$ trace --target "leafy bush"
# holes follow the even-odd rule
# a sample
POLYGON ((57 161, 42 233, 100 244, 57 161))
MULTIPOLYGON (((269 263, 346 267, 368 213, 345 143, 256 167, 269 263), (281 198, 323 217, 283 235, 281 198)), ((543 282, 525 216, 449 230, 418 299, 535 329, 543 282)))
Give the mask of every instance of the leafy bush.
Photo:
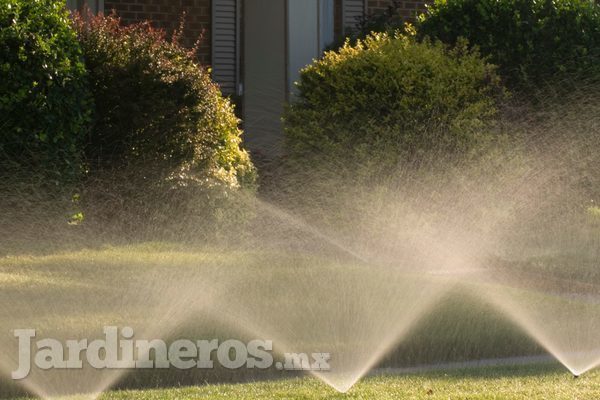
POLYGON ((591 206, 587 208, 587 212, 591 218, 592 218, 596 220, 600 220, 600 207, 596 206, 591 206))
POLYGON ((29 177, 36 175, 39 179, 63 182, 75 177, 82 169, 80 164, 82 143, 88 130, 91 111, 91 106, 85 68, 81 59, 81 50, 63 1, 59 0, 0 0, 0 170, 9 176, 18 173, 29 177))
POLYGON ((116 16, 76 17, 76 26, 83 50, 96 108, 94 124, 85 151, 89 172, 82 199, 87 223, 107 226, 118 220, 119 229, 124 229, 124 224, 134 229, 142 228, 161 229, 180 224, 198 228, 199 221, 206 222, 218 215, 225 216, 231 203, 227 201, 229 189, 254 186, 255 170, 246 151, 241 148, 241 133, 233 107, 211 80, 208 71, 196 62, 194 51, 183 48, 174 34, 174 40, 167 40, 164 31, 153 29, 148 22, 124 26, 116 16))
POLYGON ((97 172, 131 170, 159 180, 167 179, 185 179, 210 184, 223 184, 234 187, 253 181, 254 170, 247 153, 240 148, 241 132, 230 102, 223 97, 205 69, 196 63, 193 52, 185 49, 177 43, 177 37, 172 41, 166 41, 164 31, 153 29, 148 22, 123 27, 116 16, 91 16, 86 20, 77 17, 77 28, 89 73, 96 109, 95 119, 90 139, 85 150, 91 175, 97 172))
POLYGON ((376 176, 404 162, 417 162, 429 155, 449 154, 453 156, 468 153, 487 137, 486 124, 495 116, 498 97, 504 93, 492 66, 484 62, 476 52, 467 50, 463 43, 450 51, 440 43, 418 42, 410 35, 374 34, 354 45, 347 42, 339 51, 326 53, 324 57, 302 71, 297 97, 285 114, 285 128, 292 158, 303 160, 313 155, 320 158, 367 168, 371 176, 376 176))
POLYGON ((477 45, 483 55, 488 56, 491 62, 499 66, 499 72, 507 78, 507 82, 514 86, 527 86, 538 85, 553 77, 600 76, 600 7, 597 3, 587 0, 437 0, 429 8, 427 14, 421 16, 418 28, 420 35, 438 39, 448 44, 454 44, 461 38, 465 38, 473 45, 477 45))

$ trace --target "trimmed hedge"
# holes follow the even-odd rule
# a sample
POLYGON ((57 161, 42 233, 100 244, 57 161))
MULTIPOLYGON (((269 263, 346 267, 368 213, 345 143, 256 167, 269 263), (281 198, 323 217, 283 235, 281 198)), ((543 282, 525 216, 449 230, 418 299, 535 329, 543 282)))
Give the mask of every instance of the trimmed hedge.
POLYGON ((600 6, 595 2, 587 0, 437 0, 429 8, 427 14, 421 16, 418 26, 419 35, 440 40, 451 45, 457 43, 460 38, 466 38, 470 44, 478 46, 482 54, 489 57, 489 61, 499 66, 499 71, 507 80, 508 84, 515 87, 540 85, 557 78, 600 77, 600 6))
POLYGON ((285 114, 285 126, 288 147, 292 157, 301 160, 313 156, 320 159, 352 164, 360 168, 372 169, 367 173, 375 177, 406 162, 418 161, 430 155, 448 154, 454 156, 472 151, 487 135, 487 123, 493 119, 497 109, 497 100, 505 94, 493 67, 482 60, 477 52, 468 50, 463 43, 450 50, 440 43, 418 42, 410 35, 374 34, 352 45, 348 42, 338 51, 326 53, 324 57, 302 71, 297 97, 285 114))
POLYGON ((59 0, 0 0, 0 170, 10 176, 17 174, 52 182, 63 182, 72 180, 82 172, 81 159, 82 144, 88 131, 92 107, 81 50, 63 1, 59 0))

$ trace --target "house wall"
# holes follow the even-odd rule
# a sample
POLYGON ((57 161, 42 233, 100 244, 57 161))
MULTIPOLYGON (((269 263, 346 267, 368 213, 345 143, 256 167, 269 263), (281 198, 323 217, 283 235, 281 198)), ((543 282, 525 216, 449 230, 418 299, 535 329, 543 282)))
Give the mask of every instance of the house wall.
MULTIPOLYGON (((169 34, 179 27, 181 15, 186 14, 186 21, 184 33, 182 39, 184 45, 191 48, 201 36, 202 40, 199 50, 199 59, 203 64, 210 65, 211 61, 211 0, 104 0, 104 7, 105 13, 110 13, 113 9, 121 17, 124 23, 133 23, 145 20, 153 21, 153 26, 165 29, 169 34)), ((418 13, 425 11, 425 3, 429 0, 400 0, 400 14, 410 20, 418 13)), ((385 12, 391 0, 367 0, 366 8, 368 14, 375 14, 385 12)), ((339 38, 342 34, 342 0, 335 0, 335 37, 339 38)))
POLYGON ((170 35, 174 30, 179 28, 181 17, 185 12, 185 27, 182 38, 182 43, 189 48, 202 36, 202 40, 199 50, 199 60, 204 64, 210 64, 211 53, 210 49, 211 7, 211 0, 105 0, 105 13, 110 13, 113 9, 121 17, 124 23, 133 23, 145 20, 152 20, 153 26, 165 29, 170 35))
MULTIPOLYGON (((425 4, 432 1, 430 0, 398 0, 399 7, 399 11, 400 15, 404 17, 408 21, 413 20, 417 14, 423 13, 426 9, 425 4)), ((377 14, 385 12, 392 1, 390 0, 367 0, 367 13, 372 15, 373 14, 377 14)))
POLYGON ((279 155, 282 148, 283 136, 282 132, 281 115, 286 101, 288 84, 286 52, 287 7, 285 0, 253 0, 246 3, 244 9, 244 21, 243 28, 244 46, 243 70, 245 75, 243 102, 244 140, 247 147, 257 159, 268 159, 279 155))
POLYGON ((343 34, 343 26, 342 21, 343 17, 342 6, 342 0, 334 0, 334 36, 337 40, 338 39, 342 38, 343 34))

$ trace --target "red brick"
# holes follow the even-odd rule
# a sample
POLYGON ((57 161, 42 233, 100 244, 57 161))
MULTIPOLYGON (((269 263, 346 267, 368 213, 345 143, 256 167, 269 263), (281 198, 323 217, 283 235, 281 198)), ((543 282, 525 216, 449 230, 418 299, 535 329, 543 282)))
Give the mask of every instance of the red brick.
POLYGON ((202 34, 206 32, 205 37, 199 49, 199 59, 202 64, 210 64, 210 42, 209 38, 211 10, 211 0, 182 0, 178 1, 168 0, 112 0, 105 4, 105 12, 109 12, 114 9, 125 24, 129 24, 145 20, 152 20, 155 27, 165 29, 168 35, 172 34, 174 30, 179 28, 181 17, 185 12, 186 22, 182 38, 182 44, 188 47, 193 46, 202 34))
MULTIPOLYGON (((432 2, 434 0, 426 0, 422 1, 409 1, 399 2, 399 15, 408 21, 413 19, 417 13, 417 9, 420 13, 425 10, 425 4, 432 2)), ((374 15, 380 14, 384 12, 388 9, 389 5, 393 4, 392 0, 368 0, 367 4, 368 12, 369 14, 374 15)))

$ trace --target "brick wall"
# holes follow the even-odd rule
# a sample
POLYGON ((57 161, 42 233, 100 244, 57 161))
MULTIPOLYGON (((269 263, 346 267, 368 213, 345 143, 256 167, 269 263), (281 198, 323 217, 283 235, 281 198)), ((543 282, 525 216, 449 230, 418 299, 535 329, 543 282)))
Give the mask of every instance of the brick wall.
POLYGON ((211 50, 210 42, 211 8, 211 0, 105 0, 105 12, 109 13, 114 9, 121 18, 125 24, 146 20, 150 20, 155 27, 164 29, 170 34, 179 27, 181 17, 185 11, 185 28, 182 40, 182 44, 191 47, 202 35, 203 39, 199 51, 200 61, 205 64, 210 64, 211 50))
MULTIPOLYGON (((425 5, 428 1, 410 0, 400 0, 395 2, 399 5, 399 13, 407 20, 413 20, 416 15, 421 13, 425 11, 425 5)), ((376 14, 384 12, 392 2, 391 0, 367 0, 368 14, 376 14)))
MULTIPOLYGON (((109 13, 114 9, 121 18, 125 24, 148 20, 152 21, 153 26, 165 29, 169 34, 179 27, 181 15, 185 12, 186 14, 184 34, 182 38, 183 44, 191 47, 201 35, 203 39, 199 51, 199 59, 204 64, 211 64, 211 39, 210 35, 211 25, 211 0, 105 0, 105 12, 109 13)), ((408 20, 413 19, 416 13, 425 11, 425 1, 419 0, 398 0, 400 14, 408 20)), ((369 14, 375 14, 384 12, 392 0, 367 0, 367 9, 369 14)), ((342 0, 335 0, 335 37, 341 37, 342 30, 341 25, 342 16, 341 9, 342 0)))

